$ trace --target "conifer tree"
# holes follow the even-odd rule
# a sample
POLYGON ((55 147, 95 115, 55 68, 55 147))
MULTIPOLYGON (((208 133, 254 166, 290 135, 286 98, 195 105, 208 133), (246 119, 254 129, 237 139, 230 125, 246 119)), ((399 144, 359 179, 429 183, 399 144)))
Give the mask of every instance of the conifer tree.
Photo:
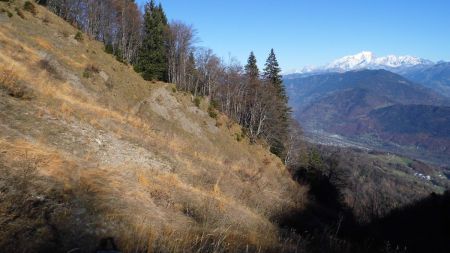
POLYGON ((281 73, 281 68, 280 68, 273 49, 272 49, 266 62, 263 74, 263 78, 267 85, 271 85, 274 91, 273 98, 274 103, 270 112, 270 120, 271 132, 269 140, 268 140, 271 147, 271 152, 282 158, 285 156, 285 143, 287 140, 289 124, 290 114, 291 110, 288 106, 288 98, 283 83, 281 73))
POLYGON ((197 86, 198 82, 198 72, 196 66, 196 62, 194 54, 194 52, 190 51, 186 66, 186 85, 188 86, 186 89, 191 91, 194 95, 195 96, 197 96, 198 88, 197 86))
POLYGON ((254 82, 259 79, 259 70, 257 64, 257 60, 252 50, 248 59, 247 64, 245 67, 245 73, 248 79, 252 82, 254 82))
POLYGON ((161 5, 156 6, 154 0, 152 0, 145 5, 143 36, 142 45, 137 58, 135 66, 135 70, 141 74, 147 80, 156 80, 167 81, 167 74, 168 68, 166 46, 165 46, 167 30, 168 28, 167 19, 161 5))
POLYGON ((287 96, 283 84, 281 72, 281 68, 280 68, 274 52, 274 49, 271 49, 271 51, 265 65, 263 76, 264 79, 269 83, 274 86, 277 91, 277 95, 280 96, 278 97, 287 103, 287 96))

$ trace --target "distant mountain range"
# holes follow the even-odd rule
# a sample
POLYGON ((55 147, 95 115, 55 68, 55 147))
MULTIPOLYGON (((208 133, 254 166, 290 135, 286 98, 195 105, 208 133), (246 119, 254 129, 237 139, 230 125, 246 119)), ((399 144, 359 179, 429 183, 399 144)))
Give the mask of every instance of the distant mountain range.
MULTIPOLYGON (((432 89, 435 85, 423 85, 412 81, 401 75, 385 70, 372 70, 364 69, 337 73, 317 73, 313 75, 295 76, 289 76, 285 78, 285 84, 295 116, 304 128, 306 133, 311 135, 332 136, 349 140, 371 148, 377 148, 401 153, 426 160, 450 164, 450 99, 432 89)), ((415 79, 431 80, 438 75, 438 68, 433 65, 416 72, 410 71, 408 75, 414 75, 415 79)))
POLYGON ((450 62, 441 61, 437 63, 426 59, 412 56, 399 56, 391 55, 380 57, 369 51, 363 51, 363 52, 353 55, 343 57, 323 66, 317 67, 306 67, 299 70, 292 71, 284 76, 285 79, 293 79, 330 73, 342 73, 352 71, 368 69, 373 70, 383 69, 395 73, 399 74, 411 81, 415 82, 432 89, 445 96, 450 98, 450 62))
POLYGON ((412 56, 400 56, 390 55, 381 57, 377 57, 373 52, 367 51, 363 51, 363 52, 353 55, 343 57, 335 60, 325 66, 315 67, 306 67, 299 70, 295 70, 287 74, 308 75, 321 73, 338 72, 340 73, 354 70, 371 69, 383 69, 398 73, 398 72, 402 72, 406 69, 413 67, 425 67, 434 65, 435 63, 429 60, 424 59, 412 56))

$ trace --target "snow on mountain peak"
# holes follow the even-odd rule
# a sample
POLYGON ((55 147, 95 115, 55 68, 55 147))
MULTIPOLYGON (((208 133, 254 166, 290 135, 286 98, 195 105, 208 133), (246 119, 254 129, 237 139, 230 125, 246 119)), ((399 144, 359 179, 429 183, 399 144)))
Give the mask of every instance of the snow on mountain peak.
POLYGON ((408 55, 404 56, 389 55, 381 57, 377 57, 373 52, 369 51, 364 51, 357 54, 353 55, 346 56, 333 61, 325 66, 319 67, 308 67, 294 72, 302 74, 318 72, 344 72, 353 70, 366 69, 384 69, 388 70, 399 69, 405 67, 410 67, 418 65, 429 65, 434 63, 428 60, 408 55))
POLYGON ((376 58, 374 54, 372 52, 368 51, 364 51, 355 55, 347 56, 336 60, 326 66, 327 69, 341 69, 346 71, 361 68, 363 68, 373 62, 376 58))

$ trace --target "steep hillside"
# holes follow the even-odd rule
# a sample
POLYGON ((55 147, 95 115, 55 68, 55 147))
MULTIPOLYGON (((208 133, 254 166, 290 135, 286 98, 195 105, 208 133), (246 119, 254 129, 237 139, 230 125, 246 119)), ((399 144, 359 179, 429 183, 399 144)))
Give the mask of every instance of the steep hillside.
POLYGON ((450 137, 450 107, 441 107, 422 105, 397 105, 374 110, 368 116, 374 119, 380 124, 379 128, 385 131, 398 134, 403 134, 426 133, 433 137, 447 138, 450 137))
POLYGON ((442 62, 444 63, 439 63, 434 65, 416 69, 411 69, 402 74, 403 76, 415 82, 419 83, 440 93, 445 96, 450 97, 450 63, 446 62, 442 62))
POLYGON ((241 129, 223 115, 214 120, 207 113, 208 101, 204 98, 198 108, 194 105, 192 96, 186 93, 177 92, 173 85, 145 81, 128 66, 116 61, 114 57, 105 53, 102 44, 85 37, 76 36, 77 30, 40 6, 35 15, 22 9, 22 0, 11 5, 0 2, 0 54, 0 248, 5 252, 65 252, 75 248, 90 252, 95 248, 101 238, 113 237, 124 252, 210 251, 269 250, 279 251, 278 230, 274 222, 284 212, 302 207, 305 190, 294 182, 280 160, 260 145, 250 145, 247 140, 235 137, 241 134, 241 129))
POLYGON ((450 164, 450 107, 422 105, 395 105, 371 111, 368 116, 361 120, 358 127, 359 134, 376 135, 379 139, 384 140, 387 144, 392 146, 399 145, 403 146, 405 152, 412 153, 420 153, 422 159, 427 159, 445 164, 450 164))

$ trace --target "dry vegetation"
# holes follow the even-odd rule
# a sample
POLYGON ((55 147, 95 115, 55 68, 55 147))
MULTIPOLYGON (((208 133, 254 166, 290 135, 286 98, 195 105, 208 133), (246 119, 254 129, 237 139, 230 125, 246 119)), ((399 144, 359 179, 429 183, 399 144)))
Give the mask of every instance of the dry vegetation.
MULTIPOLYGON (((275 221, 282 213, 303 207, 305 189, 293 182, 281 161, 261 146, 251 145, 242 137, 240 128, 208 106, 195 106, 191 95, 173 90, 169 84, 146 82, 129 67, 116 61, 114 57, 105 53, 102 45, 86 36, 81 40, 77 39, 77 30, 36 4, 34 16, 25 12, 26 19, 14 16, 0 24, 0 199, 0 248, 23 252, 66 251, 77 247, 84 251, 91 251, 101 238, 113 236, 123 252, 221 252, 242 250, 257 251, 286 249, 279 239, 280 235, 275 221)), ((0 2, 0 7, 11 11, 24 5, 21 0, 10 6, 0 2)))
POLYGON ((336 191, 339 202, 350 210, 356 221, 360 223, 368 223, 375 219, 383 217, 394 209, 408 205, 428 196, 432 193, 442 194, 449 187, 449 183, 439 168, 430 165, 393 154, 373 151, 366 151, 349 148, 342 148, 317 145, 309 150, 309 157, 304 159, 304 163, 293 169, 294 174, 303 171, 315 171, 324 177, 323 181, 319 180, 316 184, 310 182, 312 189, 315 185, 329 196, 334 194, 325 191, 324 183, 330 183, 333 191, 336 191), (428 175, 432 179, 428 180, 419 177, 417 173, 428 175))

